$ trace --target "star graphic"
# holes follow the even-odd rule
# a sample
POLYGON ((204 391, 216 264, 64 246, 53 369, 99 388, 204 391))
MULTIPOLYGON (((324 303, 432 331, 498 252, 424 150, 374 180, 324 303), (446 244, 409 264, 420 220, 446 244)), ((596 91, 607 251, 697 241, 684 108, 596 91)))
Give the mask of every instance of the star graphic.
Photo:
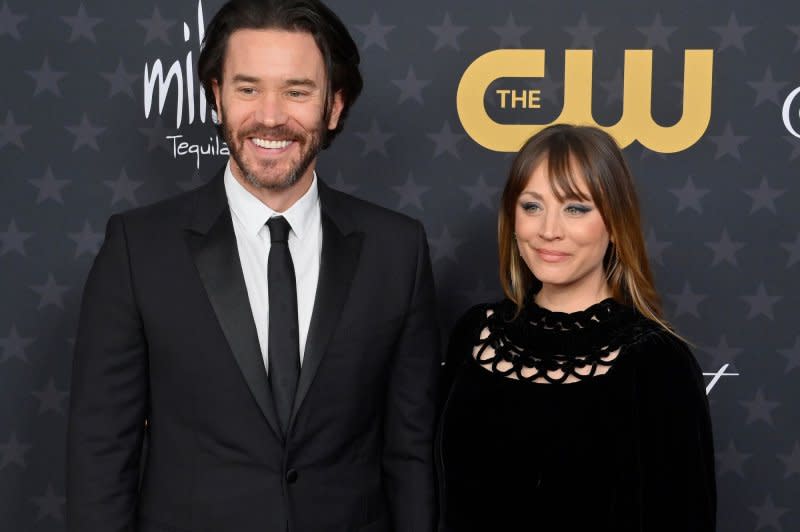
POLYGON ((75 142, 73 147, 73 151, 77 151, 82 146, 87 146, 96 151, 99 151, 99 147, 97 143, 97 137, 107 129, 103 127, 96 127, 91 124, 86 114, 84 112, 80 124, 73 126, 65 126, 66 129, 75 136, 75 142))
POLYGON ((794 242, 789 242, 781 243, 781 247, 782 247, 789 252, 789 257, 788 262, 786 268, 790 267, 799 262, 800 262, 800 233, 798 233, 794 242))
POLYGON ((82 254, 87 253, 91 256, 96 255, 104 238, 104 233, 93 231, 88 221, 85 221, 83 229, 77 233, 69 233, 68 237, 76 243, 76 247, 75 258, 79 258, 82 254))
POLYGON ((754 107, 758 106, 762 103, 768 101, 780 106, 784 103, 779 99, 781 91, 789 82, 778 81, 774 80, 770 67, 767 66, 763 80, 759 81, 751 81, 746 83, 756 91, 756 97, 754 107))
POLYGON ((790 510, 788 508, 778 507, 774 505, 771 495, 768 494, 764 502, 761 506, 752 506, 748 509, 757 516, 757 523, 754 530, 757 531, 763 528, 771 527, 780 532, 783 530, 780 520, 783 515, 790 510))
POLYGON ((792 147, 792 151, 790 155, 790 161, 792 161, 798 157, 800 157, 800 139, 794 136, 790 135, 786 135, 783 137, 792 147))
POLYGON ((743 467, 744 462, 752 456, 751 454, 739 452, 736 448, 733 440, 730 440, 727 449, 723 451, 717 451, 716 456, 718 467, 716 473, 718 478, 729 472, 734 473, 740 477, 745 478, 743 467))
POLYGON ((5 255, 13 250, 23 256, 27 256, 27 253, 24 247, 25 245, 25 241, 32 237, 33 233, 30 233, 19 231, 16 222, 12 218, 6 231, 0 231, 0 256, 5 255))
POLYGON ((356 25, 356 27, 365 37, 362 47, 363 50, 367 50, 370 46, 375 45, 385 50, 388 50, 388 46, 386 40, 386 36, 396 27, 391 25, 381 25, 377 12, 373 12, 372 16, 369 23, 365 25, 356 25))
POLYGON ((0 10, 0 36, 9 35, 16 40, 20 40, 21 37, 17 25, 28 17, 27 16, 14 14, 9 8, 7 2, 3 2, 3 6, 0 10))
POLYGON ((41 391, 33 391, 32 393, 40 402, 38 413, 43 414, 50 411, 56 412, 60 414, 64 414, 64 408, 62 404, 65 398, 69 396, 68 392, 59 390, 55 387, 54 380, 51 378, 48 382, 47 386, 41 391))
POLYGON ((109 98, 113 98, 117 94, 121 93, 126 95, 135 100, 132 83, 137 80, 140 76, 134 73, 128 73, 125 68, 122 59, 120 59, 115 71, 110 73, 101 73, 101 76, 109 82, 110 86, 110 91, 109 98))
POLYGON ((744 52, 745 50, 744 41, 743 37, 753 30, 753 26, 740 26, 735 13, 731 13, 728 22, 726 26, 712 26, 711 29, 722 37, 716 51, 720 52, 730 47, 734 47, 744 52))
POLYGON ((709 189, 702 189, 696 188, 693 182, 692 176, 688 176, 687 181, 683 188, 677 189, 670 189, 670 192, 678 198, 677 212, 680 213, 686 208, 690 208, 699 214, 702 214, 703 210, 700 201, 702 197, 709 193, 709 189))
POLYGON ((28 358, 25 349, 34 342, 33 338, 24 337, 20 336, 17 330, 16 325, 12 324, 9 334, 4 338, 0 338, 0 348, 2 348, 2 356, 0 359, 1 364, 13 358, 19 359, 24 362, 28 362, 28 358))
POLYGON ((690 314, 698 319, 700 316, 697 306, 709 296, 693 292, 688 281, 685 282, 681 293, 677 294, 667 294, 667 297, 675 303, 675 317, 678 317, 684 314, 690 314))
POLYGON ((26 467, 25 454, 31 447, 31 445, 23 444, 18 441, 16 433, 12 433, 8 442, 4 444, 0 444, 0 472, 10 464, 15 464, 24 469, 26 467))
POLYGON ((739 296, 750 305, 748 319, 752 319, 760 315, 763 315, 773 321, 773 311, 772 307, 784 297, 780 296, 771 296, 767 293, 763 282, 759 284, 755 294, 751 296, 739 296))
POLYGON ((457 293, 460 295, 467 305, 471 306, 476 304, 499 300, 501 295, 499 290, 487 288, 486 284, 483 279, 479 279, 476 285, 471 289, 465 290, 461 290, 457 293))
POLYGON ((774 189, 770 187, 766 178, 763 177, 757 189, 746 189, 744 192, 753 199, 753 203, 751 208, 750 215, 762 209, 767 209, 774 214, 777 212, 774 201, 785 193, 785 189, 774 189))
POLYGON ((701 347, 702 350, 710 354, 711 362, 711 367, 718 368, 723 366, 726 364, 735 364, 736 357, 744 350, 742 349, 729 346, 725 333, 720 338, 716 346, 709 346, 701 347))
POLYGON ((437 262, 442 259, 448 258, 454 262, 458 262, 456 251, 459 246, 463 243, 463 240, 454 238, 451 234, 447 226, 444 226, 440 235, 439 238, 429 238, 429 243, 432 251, 431 256, 433 263, 437 262))
POLYGON ((468 28, 465 26, 459 26, 454 24, 451 20, 450 13, 446 12, 441 26, 428 26, 428 28, 436 37, 436 42, 434 46, 434 51, 437 51, 446 46, 460 52, 460 46, 458 42, 458 37, 468 28))
POLYGON ((421 80, 417 78, 412 65, 410 66, 405 79, 397 80, 392 80, 392 83, 400 89, 400 94, 398 104, 402 103, 409 99, 413 99, 421 104, 425 104, 422 95, 422 89, 432 82, 429 80, 421 80))
POLYGON ((84 38, 95 44, 96 40, 94 33, 94 27, 103 20, 100 18, 89 17, 82 3, 80 3, 77 16, 61 16, 62 20, 70 26, 71 30, 71 34, 69 38, 69 42, 74 42, 81 38, 84 38))
POLYGON ((796 336, 794 345, 785 349, 778 349, 778 353, 787 360, 787 366, 784 373, 788 373, 794 369, 800 367, 800 336, 796 336))
POLYGON ((675 26, 663 26, 660 13, 657 13, 651 26, 637 27, 638 31, 646 36, 647 40, 644 48, 653 49, 659 47, 670 53, 670 49, 668 41, 669 37, 678 28, 675 26))
POLYGON ((563 104, 563 90, 562 92, 563 82, 556 82, 546 71, 544 77, 538 80, 535 88, 539 88, 542 100, 546 100, 555 106, 563 104))
POLYGON ((12 112, 8 110, 6 117, 5 123, 0 125, 0 149, 4 148, 7 144, 11 143, 24 151, 24 145, 22 139, 22 135, 32 128, 31 126, 16 123, 12 112))
POLYGON ((48 166, 44 175, 41 179, 30 179, 29 182, 39 190, 36 201, 39 204, 49 199, 54 201, 60 204, 64 203, 61 190, 70 183, 70 180, 64 179, 56 179, 53 174, 52 169, 48 166))
POLYGON ((704 244, 713 251, 714 255, 712 262, 712 267, 723 261, 727 262, 734 266, 738 266, 736 254, 745 244, 741 242, 732 241, 726 229, 723 229, 719 242, 707 242, 704 244))
POLYGON ((123 167, 117 180, 105 180, 104 183, 111 189, 112 193, 111 206, 115 205, 119 201, 127 201, 132 205, 137 206, 138 202, 135 196, 135 191, 143 185, 143 181, 138 181, 129 179, 125 170, 123 167))
POLYGON ((47 517, 62 521, 64 517, 62 506, 66 503, 66 498, 55 494, 52 484, 48 484, 47 490, 43 496, 37 497, 32 497, 31 500, 38 506, 37 522, 47 517))
POLYGON ((500 37, 500 41, 499 48, 522 48, 523 46, 521 40, 524 35, 530 31, 530 26, 518 26, 515 21, 513 13, 509 12, 508 18, 503 26, 492 26, 490 29, 500 37))
POLYGON ((794 33, 797 38, 798 39, 794 49, 793 48, 793 53, 799 51, 800 51, 800 25, 796 25, 798 26, 787 26, 788 30, 793 33, 794 33))
POLYGON ((394 136, 394 134, 382 132, 378 123, 377 120, 373 119, 369 130, 365 132, 358 132, 354 133, 364 142, 364 148, 362 152, 362 156, 365 156, 373 152, 376 152, 386 157, 388 156, 386 148, 386 142, 394 136))
POLYGON ((586 48, 591 49, 595 48, 595 38, 603 31, 602 27, 589 25, 586 13, 583 12, 576 26, 568 26, 564 28, 565 32, 569 33, 572 37, 570 48, 574 49, 579 48, 586 48))
POLYGON ((614 77, 610 80, 599 82, 600 86, 606 91, 607 96, 606 105, 609 106, 614 103, 622 100, 623 88, 624 89, 622 68, 617 68, 614 77))
POLYGON ((650 260, 658 264, 663 266, 663 252, 673 244, 667 241, 662 241, 658 239, 654 229, 651 228, 648 232, 645 244, 650 260))
POLYGON ((729 155, 740 161, 741 157, 739 150, 739 146, 747 141, 751 137, 745 136, 736 136, 733 132, 730 122, 725 125, 722 135, 710 135, 709 140, 716 145, 717 149, 715 155, 715 160, 719 159, 725 155, 729 155))
POLYGON ((169 153, 170 151, 170 142, 165 138, 175 132, 165 127, 161 116, 157 116, 153 127, 145 128, 138 128, 139 132, 143 134, 147 139, 147 151, 150 152, 156 148, 160 148, 169 153))
POLYGON ((199 170, 195 170, 189 180, 178 181, 176 184, 181 190, 186 191, 192 190, 197 188, 203 185, 207 182, 207 178, 203 176, 199 170))
POLYGON ((785 473, 784 478, 788 478, 796 474, 800 475, 800 444, 795 440, 792 452, 789 454, 783 455, 779 454, 778 457, 784 464, 786 470, 785 473))
POLYGON ((48 274, 48 278, 45 284, 29 286, 33 291, 40 295, 39 309, 52 305, 56 306, 61 309, 64 309, 63 294, 70 289, 67 285, 59 285, 52 274, 48 274))
POLYGON ((66 72, 54 71, 50 66, 48 57, 45 57, 42 65, 39 70, 29 70, 25 72, 36 82, 36 84, 33 95, 36 96, 42 92, 47 91, 59 97, 61 96, 60 89, 58 83, 62 78, 66 76, 66 72))
POLYGON ((746 424, 751 424, 756 421, 765 421, 768 425, 773 426, 772 411, 778 407, 780 403, 773 401, 768 401, 765 397, 762 389, 759 388, 753 400, 747 401, 740 400, 739 402, 747 411, 747 417, 746 424))
POLYGON ((397 207, 398 210, 410 204, 421 210, 424 210, 420 197, 432 187, 419 185, 415 182, 411 173, 409 173, 407 181, 403 185, 391 187, 400 197, 397 207))
POLYGON ((349 194, 353 194, 359 188, 358 185, 348 183, 344 180, 341 172, 337 172, 336 179, 331 185, 334 188, 344 193, 349 194))
POLYGON ((469 195, 470 199, 470 204, 469 209, 472 210, 481 205, 493 213, 498 209, 498 195, 501 187, 489 186, 486 182, 482 174, 478 176, 474 185, 466 185, 459 187, 469 195))
POLYGON ((466 135, 460 133, 456 133, 452 130, 448 121, 445 121, 440 132, 436 133, 428 133, 427 135, 435 144, 435 149, 434 158, 439 156, 446 152, 448 153, 457 159, 460 159, 460 155, 457 148, 458 142, 464 139, 466 135))
POLYGON ((171 42, 168 33, 169 29, 175 24, 175 21, 163 18, 160 13, 158 6, 155 6, 152 14, 149 19, 137 19, 138 24, 144 28, 146 32, 144 43, 146 45, 157 39, 170 46, 171 42))

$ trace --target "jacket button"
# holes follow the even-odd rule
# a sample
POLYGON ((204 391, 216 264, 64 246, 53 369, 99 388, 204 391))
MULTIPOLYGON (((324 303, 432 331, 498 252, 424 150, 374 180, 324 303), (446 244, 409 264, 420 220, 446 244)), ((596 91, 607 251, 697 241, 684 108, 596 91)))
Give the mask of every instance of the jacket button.
POLYGON ((286 474, 286 481, 290 484, 291 484, 295 483, 298 477, 298 472, 294 469, 289 469, 286 474))

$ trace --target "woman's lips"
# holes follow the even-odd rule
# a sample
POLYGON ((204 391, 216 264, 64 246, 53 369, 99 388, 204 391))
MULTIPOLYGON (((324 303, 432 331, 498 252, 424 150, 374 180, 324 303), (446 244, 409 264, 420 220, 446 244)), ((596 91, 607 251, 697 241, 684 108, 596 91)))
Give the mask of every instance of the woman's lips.
POLYGON ((546 262, 561 262, 569 258, 571 256, 566 253, 541 248, 537 248, 536 251, 540 258, 546 262))

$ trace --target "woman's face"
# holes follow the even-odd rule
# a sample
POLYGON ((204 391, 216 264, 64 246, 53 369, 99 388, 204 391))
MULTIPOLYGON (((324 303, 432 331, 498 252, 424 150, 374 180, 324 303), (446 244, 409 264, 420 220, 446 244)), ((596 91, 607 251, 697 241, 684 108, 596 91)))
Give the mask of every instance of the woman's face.
MULTIPOLYGON (((559 200, 553 192, 548 176, 547 164, 545 160, 536 166, 518 199, 515 214, 515 229, 518 248, 521 256, 535 277, 542 282, 541 294, 565 290, 581 299, 596 299, 607 294, 607 284, 603 267, 603 259, 609 244, 609 234, 598 208, 593 201, 576 198, 559 200)), ((583 174, 574 175, 580 193, 590 198, 583 174)))

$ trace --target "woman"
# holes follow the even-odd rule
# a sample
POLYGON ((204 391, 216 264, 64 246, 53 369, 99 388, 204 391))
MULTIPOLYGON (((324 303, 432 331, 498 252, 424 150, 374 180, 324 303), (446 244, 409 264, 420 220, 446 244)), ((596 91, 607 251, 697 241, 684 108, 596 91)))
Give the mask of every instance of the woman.
POLYGON ((656 531, 685 532, 714 530, 716 504, 712 436, 702 373, 684 341, 664 321, 648 264, 633 180, 618 146, 606 133, 594 128, 556 124, 531 137, 515 158, 503 194, 498 227, 501 282, 508 300, 473 307, 456 325, 448 351, 445 375, 446 387, 437 448, 441 478, 442 521, 446 531, 656 531))

